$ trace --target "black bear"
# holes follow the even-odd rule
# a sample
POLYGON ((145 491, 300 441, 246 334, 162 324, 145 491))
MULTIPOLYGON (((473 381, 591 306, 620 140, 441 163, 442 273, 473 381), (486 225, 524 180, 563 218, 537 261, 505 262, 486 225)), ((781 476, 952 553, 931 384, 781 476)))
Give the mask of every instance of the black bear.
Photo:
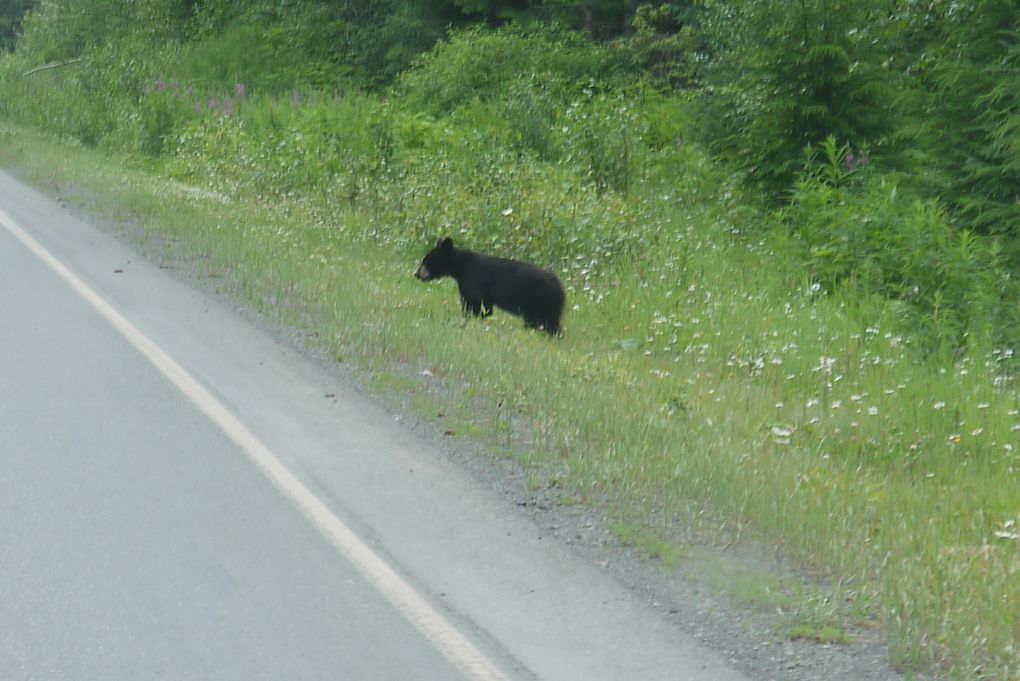
POLYGON ((490 256, 455 247, 451 238, 438 240, 435 248, 425 255, 415 275, 420 281, 428 281, 451 275, 458 283, 464 315, 470 312, 476 316, 490 316, 494 306, 523 317, 528 328, 542 329, 553 336, 560 333, 560 321, 565 302, 565 293, 561 283, 555 274, 530 264, 509 259, 490 256))

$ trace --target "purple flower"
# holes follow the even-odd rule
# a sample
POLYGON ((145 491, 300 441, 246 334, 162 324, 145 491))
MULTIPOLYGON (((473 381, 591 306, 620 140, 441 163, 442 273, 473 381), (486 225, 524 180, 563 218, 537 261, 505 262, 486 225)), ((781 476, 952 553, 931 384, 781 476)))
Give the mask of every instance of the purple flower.
POLYGON ((866 154, 860 153, 859 157, 855 157, 852 151, 848 150, 844 157, 843 162, 844 167, 849 171, 853 171, 868 165, 869 160, 866 154))
POLYGON ((158 84, 158 90, 162 91, 166 89, 166 82, 164 79, 160 78, 158 81, 157 86, 158 84))
POLYGON ((224 116, 228 117, 232 117, 234 112, 233 103, 231 98, 228 96, 223 99, 223 112, 224 116))
POLYGON ((246 85, 242 82, 236 83, 235 93, 238 98, 243 98, 245 94, 246 90, 246 85))
POLYGON ((216 97, 211 97, 208 101, 208 107, 210 111, 215 111, 218 107, 218 101, 216 97))

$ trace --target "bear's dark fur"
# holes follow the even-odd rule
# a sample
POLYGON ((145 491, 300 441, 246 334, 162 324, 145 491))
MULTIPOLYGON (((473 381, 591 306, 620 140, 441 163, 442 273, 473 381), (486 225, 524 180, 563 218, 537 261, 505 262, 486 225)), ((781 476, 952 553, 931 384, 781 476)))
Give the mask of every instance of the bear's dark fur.
POLYGON ((439 239, 434 247, 423 259, 415 274, 419 280, 428 281, 447 276, 453 277, 457 282, 465 315, 470 313, 476 316, 490 316, 494 306, 523 317, 528 328, 542 329, 552 335, 559 334, 561 317, 565 302, 565 293, 561 283, 555 274, 530 264, 509 259, 490 256, 455 247, 451 238, 439 239))

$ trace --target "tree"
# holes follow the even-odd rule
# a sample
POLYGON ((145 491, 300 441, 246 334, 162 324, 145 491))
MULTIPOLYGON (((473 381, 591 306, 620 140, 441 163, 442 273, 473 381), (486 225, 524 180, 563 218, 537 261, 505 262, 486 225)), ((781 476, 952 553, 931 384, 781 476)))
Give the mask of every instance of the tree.
POLYGON ((925 152, 925 159, 941 178, 943 196, 969 228, 988 234, 1009 236, 1005 244, 1015 263, 1020 261, 1020 6, 1012 0, 979 0, 975 2, 936 6, 942 11, 934 16, 926 34, 926 48, 912 69, 919 75, 920 106, 913 114, 919 122, 912 130, 915 141, 925 152))
POLYGON ((892 98, 883 64, 887 56, 867 33, 888 4, 877 0, 802 0, 794 4, 783 0, 745 0, 737 2, 709 2, 700 27, 713 55, 707 74, 703 119, 706 135, 715 150, 744 170, 752 183, 773 199, 781 197, 802 165, 804 148, 815 147, 830 135, 856 149, 881 139, 892 128, 888 105, 892 98))

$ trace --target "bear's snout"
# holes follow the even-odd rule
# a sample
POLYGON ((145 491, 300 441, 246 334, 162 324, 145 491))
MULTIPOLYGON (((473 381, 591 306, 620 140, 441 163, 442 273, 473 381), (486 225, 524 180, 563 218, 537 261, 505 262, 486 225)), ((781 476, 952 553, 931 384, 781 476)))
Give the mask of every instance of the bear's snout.
POLYGON ((416 278, 422 281, 428 281, 430 277, 428 269, 423 262, 418 268, 415 274, 416 278))

